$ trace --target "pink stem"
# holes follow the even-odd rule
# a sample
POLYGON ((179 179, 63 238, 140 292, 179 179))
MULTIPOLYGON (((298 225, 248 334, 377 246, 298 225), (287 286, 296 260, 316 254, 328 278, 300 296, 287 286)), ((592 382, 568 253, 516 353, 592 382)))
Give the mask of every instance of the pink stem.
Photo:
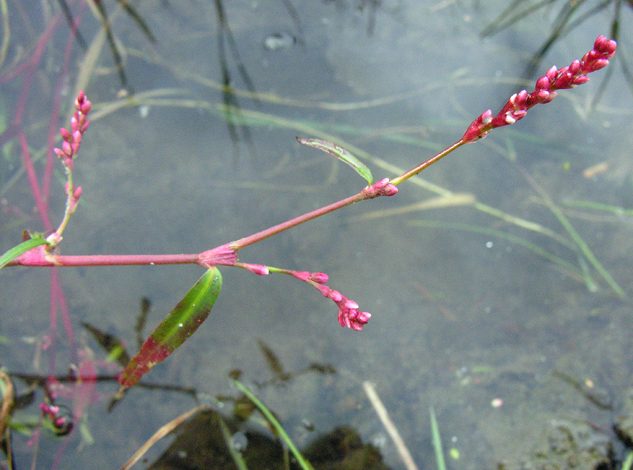
POLYGON ((52 226, 41 194, 38 181, 28 147, 25 135, 23 131, 19 131, 20 142, 21 146, 23 162, 31 187, 37 208, 43 223, 46 230, 52 230, 52 226))
POLYGON ((313 219, 334 211, 346 206, 362 200, 367 199, 362 192, 297 217, 252 235, 233 242, 230 245, 232 249, 236 251, 240 249, 260 241, 281 232, 313 219))

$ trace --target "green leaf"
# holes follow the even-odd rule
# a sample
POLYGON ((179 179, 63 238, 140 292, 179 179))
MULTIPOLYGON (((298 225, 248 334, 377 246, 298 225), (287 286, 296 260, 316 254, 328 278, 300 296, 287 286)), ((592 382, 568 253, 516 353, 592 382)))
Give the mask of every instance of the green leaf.
POLYGON ((6 252, 0 257, 0 270, 8 263, 19 256, 28 251, 34 248, 48 243, 46 239, 37 237, 25 241, 14 247, 10 249, 6 252))
POLYGON ((369 185, 374 183, 373 177, 369 168, 348 151, 338 145, 331 142, 319 139, 309 139, 298 137, 296 137, 300 144, 315 148, 333 156, 347 164, 351 167, 361 176, 366 180, 369 185))
POLYGON ((220 292, 222 285, 222 277, 219 270, 215 267, 211 267, 197 282, 159 325, 145 342, 138 353, 130 362, 119 379, 121 386, 128 387, 133 385, 154 366, 162 361, 170 355, 187 339, 193 334, 208 316, 220 292))

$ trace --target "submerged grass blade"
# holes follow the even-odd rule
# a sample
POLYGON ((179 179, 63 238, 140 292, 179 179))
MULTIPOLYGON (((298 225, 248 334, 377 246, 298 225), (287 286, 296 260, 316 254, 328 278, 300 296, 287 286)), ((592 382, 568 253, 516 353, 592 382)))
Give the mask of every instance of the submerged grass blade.
MULTIPOLYGON (((582 254, 593 267, 603 278, 615 293, 622 299, 628 298, 623 290, 599 261, 568 219, 545 191, 527 171, 522 166, 516 165, 531 186, 539 195, 550 210, 558 220, 582 254)), ((588 284, 588 289, 591 290, 591 284, 588 284)))
POLYGON ((241 453, 237 450, 233 444, 233 439, 230 431, 225 421, 222 416, 218 414, 218 423, 223 437, 233 461, 239 470, 248 470, 246 463, 241 453))
POLYGON ((277 433, 286 445, 291 451, 297 460, 297 461, 303 470, 314 470, 313 466, 305 459, 296 447, 279 422, 268 408, 243 384, 239 380, 234 380, 234 382, 237 387, 259 410, 266 419, 274 428, 277 433))
POLYGON ((437 465, 437 470, 446 470, 445 461, 442 446, 440 433, 434 409, 432 405, 429 408, 430 419, 432 435, 432 442, 436 459, 437 465))
POLYGON ((579 279, 584 279, 583 273, 574 265, 557 256, 552 254, 535 244, 523 238, 497 230, 479 226, 460 223, 447 223, 425 220, 408 221, 409 225, 428 228, 438 228, 454 230, 458 230, 482 234, 498 238, 504 239, 510 242, 521 246, 533 252, 559 266, 564 270, 572 277, 579 279))

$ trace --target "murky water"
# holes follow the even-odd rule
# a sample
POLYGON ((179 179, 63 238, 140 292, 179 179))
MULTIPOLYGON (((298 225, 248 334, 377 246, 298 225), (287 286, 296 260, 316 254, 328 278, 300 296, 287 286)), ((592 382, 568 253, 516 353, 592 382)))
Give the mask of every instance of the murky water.
MULTIPOLYGON (((259 398, 274 411, 300 448, 338 426, 348 426, 379 449, 387 466, 404 469, 395 447, 365 393, 362 382, 372 382, 419 468, 435 467, 428 407, 434 406, 450 468, 488 468, 534 455, 553 420, 594 423, 608 436, 631 382, 631 304, 617 295, 615 284, 631 296, 631 215, 588 208, 590 202, 631 209, 633 202, 630 153, 632 95, 615 60, 613 74, 594 112, 587 110, 606 72, 597 72, 588 85, 562 92, 553 103, 532 109, 524 120, 456 152, 424 172, 424 180, 440 187, 435 193, 419 180, 402 184, 398 196, 359 203, 240 251, 241 261, 329 273, 331 285, 374 315, 362 334, 339 328, 335 306, 308 286, 283 276, 258 277, 239 269, 223 269, 224 289, 208 321, 180 350, 146 377, 148 382, 191 387, 208 396, 237 395, 227 375, 239 369, 246 384, 265 383, 274 377, 259 343, 267 345, 289 374, 316 363, 332 365, 337 374, 300 374, 285 384, 254 387, 259 398), (439 193, 470 194, 468 205, 393 213, 439 193), (584 244, 581 249, 550 207, 559 208, 584 244), (586 398, 594 393, 609 396, 612 410, 602 409, 586 398), (593 265, 590 252, 613 280, 612 286, 593 265), (586 387, 584 395, 556 372, 586 387)), ((550 30, 557 10, 540 12, 485 40, 479 34, 505 7, 505 2, 382 1, 375 9, 350 2, 306 2, 289 10, 282 1, 223 3, 224 27, 219 25, 217 3, 173 0, 141 4, 137 9, 157 39, 152 45, 130 17, 120 12, 112 22, 139 105, 107 112, 120 86, 106 45, 85 89, 96 108, 76 166, 76 182, 83 187, 82 203, 70 224, 61 247, 64 254, 194 253, 240 238, 359 191, 364 182, 347 167, 318 152, 298 145, 294 136, 333 137, 345 147, 358 149, 377 179, 410 168, 458 139, 471 121, 488 107, 498 111, 510 94, 523 88, 521 73, 550 30), (239 94, 223 96, 220 87, 223 71, 239 94), (229 119, 217 107, 224 102, 236 109, 229 119)), ((199 267, 66 268, 60 272, 78 341, 105 361, 105 354, 79 324, 85 321, 124 340, 132 353, 136 344, 135 324, 141 298, 150 297, 153 305, 146 333, 172 308, 201 274, 199 267)), ((96 443, 82 446, 77 432, 63 452, 62 466, 117 468, 160 426, 196 405, 189 395, 133 388, 111 414, 105 411, 115 384, 98 384, 102 398, 83 415, 96 443)), ((2 365, 12 372, 47 374, 49 357, 32 343, 48 329, 49 285, 47 269, 3 269, 0 325, 2 365)), ((574 29, 552 47, 537 70, 567 65, 590 49, 597 34, 608 34, 610 17, 606 12, 574 29)), ((2 198, 30 213, 31 209, 25 177, 2 198)), ((50 466, 61 443, 43 438, 38 457, 41 467, 50 466)), ((51 216, 55 223, 63 213, 61 178, 56 178, 51 216)), ((66 340, 60 326, 56 373, 67 373, 66 340)), ((18 436, 13 443, 22 469, 34 451, 18 436)), ((2 229, 2 251, 19 241, 21 226, 2 229)), ((93 42, 98 24, 84 11, 83 34, 93 42)), ((148 454, 149 463, 167 447, 167 440, 148 454)), ((15 220, 3 213, 1 228, 15 220)), ((620 43, 633 44, 628 30, 620 43)), ((632 13, 623 7, 623 25, 632 13)), ((54 69, 45 72, 53 83, 54 69)))

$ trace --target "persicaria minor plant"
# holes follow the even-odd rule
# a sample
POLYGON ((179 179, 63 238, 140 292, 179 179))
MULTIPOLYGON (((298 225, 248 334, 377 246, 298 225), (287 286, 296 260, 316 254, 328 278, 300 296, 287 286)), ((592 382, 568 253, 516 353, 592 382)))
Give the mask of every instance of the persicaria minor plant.
POLYGON ((486 136, 492 129, 513 124, 524 117, 533 106, 550 102, 556 97, 558 90, 571 88, 589 81, 587 75, 608 65, 616 50, 616 42, 599 35, 592 49, 580 59, 561 69, 552 66, 536 83, 534 91, 529 93, 525 90, 511 96, 501 111, 494 116, 489 109, 476 118, 458 141, 434 156, 394 179, 383 178, 375 183, 370 170, 358 159, 336 144, 319 139, 297 138, 300 143, 328 153, 349 165, 368 183, 359 193, 246 237, 197 254, 115 256, 110 255, 66 256, 58 254, 57 247, 62 240, 62 235, 71 215, 75 212, 83 190, 73 182, 73 166, 89 123, 88 116, 92 105, 82 90, 74 102, 75 111, 70 130, 60 129, 63 140, 61 149, 54 149, 65 169, 67 178, 65 189, 67 198, 65 214, 58 228, 46 236, 39 234, 29 234, 28 239, 5 253, 0 259, 0 267, 16 265, 42 267, 183 264, 197 264, 208 269, 203 275, 147 339, 140 351, 129 363, 119 378, 122 387, 132 386, 149 370, 168 356, 196 331, 209 314, 222 288, 222 278, 217 266, 235 266, 260 275, 278 273, 290 275, 316 288, 321 294, 335 303, 338 308, 338 320, 341 326, 361 331, 372 315, 368 312, 361 311, 359 305, 338 291, 329 287, 327 274, 319 272, 296 271, 257 264, 245 263, 238 260, 239 250, 281 232, 359 201, 397 194, 399 185, 464 144, 474 142, 486 136))

